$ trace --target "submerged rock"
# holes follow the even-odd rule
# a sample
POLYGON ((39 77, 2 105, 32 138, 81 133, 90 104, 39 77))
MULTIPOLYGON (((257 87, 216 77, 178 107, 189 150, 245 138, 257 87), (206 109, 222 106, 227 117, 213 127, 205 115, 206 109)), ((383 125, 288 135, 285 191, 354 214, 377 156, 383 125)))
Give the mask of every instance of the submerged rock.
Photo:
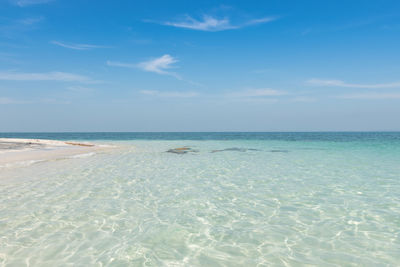
POLYGON ((275 149, 277 150, 271 150, 268 152, 277 153, 287 153, 290 151, 286 150, 281 150, 275 149))
POLYGON ((179 154, 185 154, 191 152, 199 152, 196 150, 191 149, 193 148, 185 147, 180 147, 178 148, 170 149, 165 152, 179 154))
POLYGON ((239 148, 233 147, 235 148, 228 148, 220 150, 212 150, 211 153, 221 152, 228 151, 246 152, 247 151, 261 151, 257 149, 247 148, 239 148))

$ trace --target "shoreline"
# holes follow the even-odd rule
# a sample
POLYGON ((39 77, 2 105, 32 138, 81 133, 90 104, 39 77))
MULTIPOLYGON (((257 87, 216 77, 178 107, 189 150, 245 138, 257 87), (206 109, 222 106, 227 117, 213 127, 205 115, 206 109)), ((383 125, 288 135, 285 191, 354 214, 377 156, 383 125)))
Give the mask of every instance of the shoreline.
POLYGON ((38 162, 61 159, 65 159, 82 156, 82 157, 94 155, 95 153, 105 149, 106 148, 110 148, 111 146, 82 142, 49 140, 43 139, 30 139, 8 138, 0 138, 0 169, 11 167, 26 166, 38 162))

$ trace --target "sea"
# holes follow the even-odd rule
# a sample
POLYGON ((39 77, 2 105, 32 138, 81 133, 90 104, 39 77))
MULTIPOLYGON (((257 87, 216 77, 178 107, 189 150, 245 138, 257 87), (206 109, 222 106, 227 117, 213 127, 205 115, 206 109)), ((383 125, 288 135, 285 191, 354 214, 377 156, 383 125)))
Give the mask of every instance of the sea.
POLYGON ((81 141, 112 145, 112 149, 55 160, 37 162, 30 165, 0 169, 0 266, 400 266, 400 132, 294 132, 252 133, 246 132, 202 133, 125 133, 0 133, 0 137, 21 138, 34 138, 81 141))

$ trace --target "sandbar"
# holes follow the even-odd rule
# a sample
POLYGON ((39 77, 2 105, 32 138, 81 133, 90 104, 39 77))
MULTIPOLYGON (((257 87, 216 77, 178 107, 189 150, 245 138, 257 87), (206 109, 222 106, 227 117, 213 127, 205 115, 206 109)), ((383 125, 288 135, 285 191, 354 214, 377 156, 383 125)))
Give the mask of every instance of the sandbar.
POLYGON ((111 147, 106 145, 95 144, 84 142, 66 141, 35 139, 4 138, 3 138, 0 138, 0 169, 9 167, 29 165, 36 162, 69 158, 73 156, 80 156, 91 155, 99 151, 111 147))

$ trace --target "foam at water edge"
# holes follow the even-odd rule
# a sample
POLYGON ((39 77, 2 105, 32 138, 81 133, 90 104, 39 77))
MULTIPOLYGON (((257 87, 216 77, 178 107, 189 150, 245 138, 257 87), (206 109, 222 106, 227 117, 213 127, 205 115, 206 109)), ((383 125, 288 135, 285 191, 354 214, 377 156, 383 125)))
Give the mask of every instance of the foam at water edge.
POLYGON ((85 158, 90 157, 96 154, 95 152, 89 152, 91 153, 76 154, 78 155, 69 156, 68 158, 85 158))
POLYGON ((47 160, 29 160, 25 161, 21 161, 0 165, 0 169, 3 168, 4 168, 21 167, 33 165, 33 164, 46 161, 47 160))

